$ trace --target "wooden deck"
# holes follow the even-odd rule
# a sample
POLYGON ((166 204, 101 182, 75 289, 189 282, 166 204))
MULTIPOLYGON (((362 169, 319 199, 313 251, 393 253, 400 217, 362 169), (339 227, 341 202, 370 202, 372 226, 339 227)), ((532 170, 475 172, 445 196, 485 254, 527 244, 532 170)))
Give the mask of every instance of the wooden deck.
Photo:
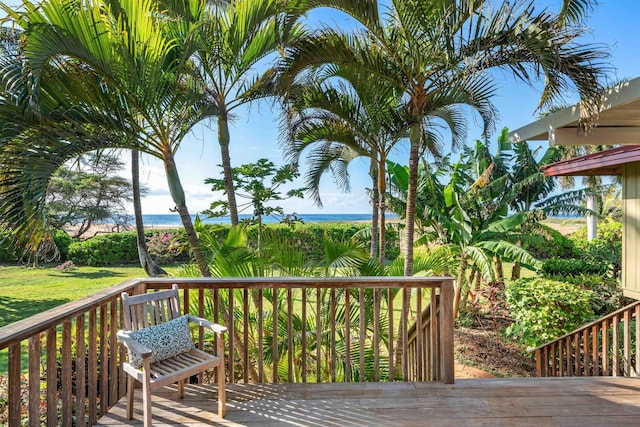
MULTIPOLYGON (((184 401, 177 400, 173 387, 158 391, 153 397, 154 426, 245 426, 249 427, 302 426, 543 426, 591 426, 640 425, 640 378, 622 378, 601 377, 591 378, 470 379, 457 380, 455 385, 436 383, 345 383, 323 384, 266 384, 232 385, 228 387, 227 417, 223 420, 215 415, 215 387, 192 385, 186 389, 184 401)), ((141 402, 138 391, 134 420, 126 420, 124 398, 99 421, 100 426, 133 426, 142 424, 141 402)))

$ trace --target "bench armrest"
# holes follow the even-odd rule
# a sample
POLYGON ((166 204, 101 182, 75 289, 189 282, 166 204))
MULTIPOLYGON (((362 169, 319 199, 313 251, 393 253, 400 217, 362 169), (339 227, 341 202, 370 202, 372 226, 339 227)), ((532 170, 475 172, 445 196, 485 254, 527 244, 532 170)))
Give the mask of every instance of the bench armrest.
POLYGON ((130 337, 125 330, 119 330, 117 333, 117 339, 122 343, 130 350, 138 354, 143 358, 150 357, 152 353, 152 351, 142 344, 135 340, 130 337))
POLYGON ((223 326, 209 321, 200 317, 192 315, 188 315, 189 322, 192 322, 209 329, 214 332, 220 334, 226 332, 227 328, 223 326))

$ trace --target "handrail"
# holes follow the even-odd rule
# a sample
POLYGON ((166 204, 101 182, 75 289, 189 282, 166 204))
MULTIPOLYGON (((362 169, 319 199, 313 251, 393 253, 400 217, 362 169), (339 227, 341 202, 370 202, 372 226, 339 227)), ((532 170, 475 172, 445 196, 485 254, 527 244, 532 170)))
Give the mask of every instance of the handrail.
POLYGON ((629 376, 640 373, 640 361, 637 348, 632 342, 640 343, 640 309, 640 300, 633 303, 532 350, 536 356, 537 375, 541 377, 554 376, 629 376))
MULTIPOLYGON (((39 425, 43 418, 49 426, 91 425, 125 394, 126 383, 121 366, 127 352, 116 341, 116 332, 123 326, 120 293, 136 294, 168 288, 175 282, 181 289, 183 312, 197 314, 226 325, 229 330, 224 342, 228 365, 227 382, 293 382, 415 380, 419 369, 433 373, 417 379, 453 383, 453 279, 449 277, 414 277, 288 278, 185 278, 133 279, 79 300, 65 304, 0 329, 0 349, 9 348, 8 390, 9 407, 7 423, 12 426, 23 422, 22 407, 27 406, 30 425, 39 425), (437 290, 439 297, 429 299, 434 310, 429 322, 437 326, 437 344, 417 360, 404 345, 402 359, 397 364, 393 352, 398 324, 393 314, 408 295, 435 295, 437 290), (26 357, 28 375, 24 378, 22 364, 26 357), (29 401, 20 402, 25 393, 29 401)), ((194 331, 196 342, 201 349, 214 344, 202 329, 194 331)), ((403 334, 408 334, 408 318, 404 322, 403 334)), ((402 335, 402 343, 409 343, 409 335, 402 335)))

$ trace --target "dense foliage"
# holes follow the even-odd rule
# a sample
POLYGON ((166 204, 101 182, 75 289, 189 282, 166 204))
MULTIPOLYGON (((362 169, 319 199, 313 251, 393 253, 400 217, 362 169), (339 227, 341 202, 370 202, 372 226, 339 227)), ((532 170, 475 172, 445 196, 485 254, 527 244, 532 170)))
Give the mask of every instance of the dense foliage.
MULTIPOLYGON (((74 241, 65 233, 61 231, 55 234, 62 261, 69 259, 78 265, 86 265, 95 266, 139 263, 135 232, 111 233, 97 236, 84 241, 74 241)), ((292 225, 280 224, 269 224, 264 227, 288 245, 292 245, 300 249, 306 258, 314 259, 322 257, 323 243, 326 239, 338 241, 352 240, 360 244, 367 244, 370 238, 368 224, 303 224, 297 223, 292 225)), ((183 229, 172 230, 149 230, 145 232, 150 253, 161 264, 189 262, 189 246, 183 229)), ((397 229, 388 227, 387 253, 395 259, 399 254, 399 234, 397 229)), ((220 242, 229 235, 230 226, 218 225, 205 225, 206 229, 220 242)), ((14 262, 18 257, 3 246, 0 246, 0 261, 14 262)), ((248 235, 254 235, 257 231, 257 226, 246 227, 248 235)), ((248 246, 255 245, 255 239, 249 239, 248 246)))
POLYGON ((574 284, 541 278, 520 279, 508 284, 506 291, 506 300, 514 319, 514 323, 506 330, 507 335, 517 340, 523 345, 531 349, 561 336, 584 324, 593 316, 591 301, 593 297, 593 292, 574 284))

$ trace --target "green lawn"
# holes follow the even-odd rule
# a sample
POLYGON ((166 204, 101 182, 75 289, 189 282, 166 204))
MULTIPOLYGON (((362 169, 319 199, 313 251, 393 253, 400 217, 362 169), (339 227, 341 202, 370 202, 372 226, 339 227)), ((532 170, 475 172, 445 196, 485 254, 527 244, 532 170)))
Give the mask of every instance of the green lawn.
POLYGON ((68 302, 91 294, 103 289, 133 278, 147 276, 141 266, 133 265, 131 266, 85 267, 78 267, 74 270, 66 273, 56 270, 54 266, 46 268, 35 268, 16 266, 0 266, 0 327, 68 302))

